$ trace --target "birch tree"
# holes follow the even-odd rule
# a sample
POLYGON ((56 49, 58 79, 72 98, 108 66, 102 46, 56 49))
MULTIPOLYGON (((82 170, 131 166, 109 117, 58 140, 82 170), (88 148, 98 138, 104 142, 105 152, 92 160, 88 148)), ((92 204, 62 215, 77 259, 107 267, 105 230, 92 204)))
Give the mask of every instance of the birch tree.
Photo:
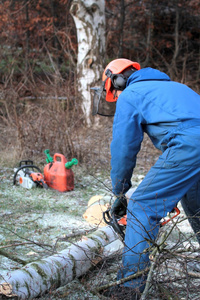
POLYGON ((79 242, 56 254, 29 264, 22 268, 9 273, 0 280, 0 300, 2 296, 10 298, 15 297, 18 299, 32 299, 41 295, 50 290, 53 290, 66 284, 76 278, 84 274, 93 266, 102 260, 102 258, 117 253, 123 249, 123 243, 118 238, 118 237, 111 227, 106 226, 82 238, 79 242))
POLYGON ((105 0, 73 0, 70 11, 75 23, 77 31, 78 50, 77 65, 77 75, 78 91, 82 101, 82 108, 85 118, 87 125, 91 124, 90 116, 91 108, 91 95, 90 88, 95 85, 102 75, 104 63, 105 49, 105 0))

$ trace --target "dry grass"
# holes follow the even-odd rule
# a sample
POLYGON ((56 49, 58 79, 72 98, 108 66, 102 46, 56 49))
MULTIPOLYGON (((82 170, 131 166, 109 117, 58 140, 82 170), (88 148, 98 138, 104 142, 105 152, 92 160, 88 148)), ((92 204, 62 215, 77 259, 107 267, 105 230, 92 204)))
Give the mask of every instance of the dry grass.
MULTIPOLYGON (((94 117, 92 126, 88 127, 84 125, 83 118, 79 103, 75 103, 74 98, 72 106, 72 99, 68 98, 62 99, 58 97, 45 97, 33 99, 21 99, 14 90, 3 92, 0 104, 0 128, 1 132, 0 141, 0 161, 1 165, 12 165, 22 159, 30 159, 39 163, 45 160, 44 150, 49 149, 51 154, 58 153, 62 153, 68 159, 75 157, 87 168, 110 169, 110 144, 112 137, 112 126, 113 118, 94 117)), ((158 153, 152 145, 149 139, 145 136, 141 151, 138 156, 138 161, 137 166, 144 174, 157 159, 158 153)))

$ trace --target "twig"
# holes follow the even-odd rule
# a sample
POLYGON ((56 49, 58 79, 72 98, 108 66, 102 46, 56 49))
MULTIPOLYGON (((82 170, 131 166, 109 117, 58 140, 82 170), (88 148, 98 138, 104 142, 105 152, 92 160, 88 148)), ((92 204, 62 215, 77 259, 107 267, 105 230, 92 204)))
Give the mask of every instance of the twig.
POLYGON ((177 294, 176 296, 172 290, 172 292, 168 289, 162 286, 163 285, 158 285, 158 287, 160 291, 165 298, 163 299, 168 300, 179 300, 181 299, 177 297, 177 294))
MULTIPOLYGON (((187 275, 192 276, 190 277, 200 278, 200 273, 199 272, 195 272, 187 271, 187 275)), ((169 268, 174 270, 180 272, 180 269, 174 268, 176 267, 169 266, 169 268)))
POLYGON ((153 271, 156 265, 157 259, 156 255, 158 251, 162 251, 162 249, 166 246, 165 243, 166 238, 167 234, 165 231, 161 237, 161 241, 159 246, 155 248, 154 249, 150 255, 150 259, 152 260, 151 266, 149 271, 146 283, 145 288, 142 295, 141 300, 143 300, 147 299, 147 295, 149 290, 150 285, 153 273, 153 271), (155 256, 155 260, 154 258, 155 256))
POLYGON ((68 239, 81 236, 84 235, 94 232, 96 229, 97 231, 97 228, 93 228, 89 230, 84 230, 73 232, 64 236, 65 237, 58 238, 58 240, 61 240, 68 241, 68 239))
MULTIPOLYGON (((174 258, 174 256, 182 258, 189 260, 191 259, 192 260, 200 261, 200 257, 199 256, 189 255, 191 254, 183 255, 185 254, 180 254, 180 252, 175 251, 171 252, 170 249, 164 249, 164 252, 168 252, 167 253, 172 255, 174 258)), ((184 252, 188 252, 190 251, 186 251, 184 252)))
POLYGON ((123 278, 115 282, 109 283, 105 285, 103 285, 93 290, 92 292, 96 293, 101 291, 102 290, 106 289, 110 287, 122 284, 132 279, 138 278, 138 277, 142 276, 142 275, 147 273, 149 270, 149 268, 146 268, 146 269, 139 271, 136 273, 125 278, 123 278))
POLYGON ((76 237, 80 237, 81 236, 86 235, 95 231, 96 229, 97 231, 97 228, 93 228, 89 230, 84 230, 73 232, 62 237, 59 237, 56 241, 54 246, 53 247, 53 252, 57 251, 56 250, 57 245, 59 241, 67 241, 67 242, 71 239, 76 237))
POLYGON ((31 242, 25 242, 21 243, 15 243, 3 246, 0 246, 0 250, 6 248, 19 246, 23 245, 34 244, 31 242))
POLYGON ((52 248, 52 246, 47 244, 42 244, 31 240, 22 236, 16 232, 4 226, 1 226, 0 224, 0 228, 4 228, 3 229, 8 231, 12 233, 21 239, 23 239, 28 242, 33 243, 31 244, 36 245, 48 251, 51 251, 45 247, 52 248))
POLYGON ((26 265, 27 263, 27 262, 19 258, 12 254, 10 254, 7 252, 1 249, 0 250, 0 255, 1 255, 8 258, 9 259, 18 263, 23 264, 21 265, 26 265))

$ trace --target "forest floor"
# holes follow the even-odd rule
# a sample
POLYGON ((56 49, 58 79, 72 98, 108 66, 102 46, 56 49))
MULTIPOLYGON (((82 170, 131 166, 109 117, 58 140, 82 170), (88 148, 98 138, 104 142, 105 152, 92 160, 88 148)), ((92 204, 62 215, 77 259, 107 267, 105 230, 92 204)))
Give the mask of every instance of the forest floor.
MULTIPOLYGON (((111 185, 109 173, 109 167, 105 168, 106 164, 90 171, 81 164, 73 167, 75 178, 75 187, 73 191, 61 193, 53 189, 47 189, 36 188, 28 190, 19 186, 13 185, 14 166, 11 162, 7 164, 3 162, 0 172, 0 236, 1 242, 0 247, 0 251, 4 251, 11 255, 12 259, 8 258, 1 252, 0 259, 0 281, 9 272, 22 267, 22 265, 14 259, 17 257, 29 262, 45 257, 49 256, 64 249, 81 238, 81 235, 72 239, 65 237, 81 232, 88 231, 95 227, 84 220, 83 214, 86 210, 89 199, 95 195, 109 196, 112 200, 111 185)), ((159 265, 154 273, 154 284, 152 285, 148 299, 161 300, 167 289, 169 296, 167 299, 200 299, 200 294, 196 288, 199 284, 200 279, 196 278, 191 282, 188 278, 186 284, 184 280, 187 276, 180 280, 180 271, 184 275, 185 268, 186 256, 191 255, 197 256, 196 249, 198 245, 190 226, 180 205, 181 213, 176 224, 172 222, 163 229, 170 232, 173 226, 174 228, 167 241, 167 247, 177 253, 183 250, 183 256, 181 260, 179 256, 161 256, 159 265), (171 270, 165 267, 171 265, 171 270), (172 298, 175 294, 179 296, 172 298), (188 251, 185 255, 186 248, 188 251)), ((41 300, 46 299, 67 299, 71 300, 76 299, 84 300, 89 299, 103 299, 100 295, 95 295, 90 291, 106 282, 115 281, 117 272, 121 264, 121 256, 119 256, 111 260, 106 260, 99 264, 82 277, 74 280, 67 285, 40 297, 41 300)), ((149 141, 146 141, 138 158, 138 163, 132 178, 133 187, 137 187, 154 161, 157 159, 158 154, 150 150, 149 141)))
MULTIPOLYGON (((24 260, 28 263, 41 258, 49 256, 66 248, 73 242, 80 239, 85 232, 98 227, 85 221, 83 214, 86 210, 89 199, 93 196, 98 195, 108 196, 112 200, 112 194, 110 191, 111 185, 109 175, 97 173, 93 175, 86 174, 80 166, 74 167, 75 179, 75 187, 73 191, 63 193, 53 189, 46 189, 38 188, 26 189, 18 185, 13 185, 13 178, 14 172, 12 168, 4 167, 0 170, 0 180, 1 184, 0 191, 0 204, 1 208, 0 215, 0 236, 1 240, 0 251, 3 250, 10 254, 12 259, 8 258, 0 254, 0 280, 8 273, 23 266, 14 259, 17 257, 24 260), (67 236, 76 235, 78 232, 78 237, 72 238, 66 238, 67 236)), ((89 299, 88 290, 83 295, 84 279, 82 278, 79 286, 79 278, 64 288, 65 297, 59 290, 43 298, 47 299, 89 299)), ((143 177, 135 175, 135 187, 140 182, 143 177)), ((101 275, 97 275, 99 282, 104 279, 101 275)), ((99 272, 99 267, 98 269, 92 273, 99 272)), ((91 275, 87 274, 88 280, 91 275)), ((85 282, 85 287, 88 283, 89 282, 85 282)))
MULTIPOLYGON (((86 173, 78 166, 74 168, 75 176, 75 187, 74 191, 62 193, 52 189, 47 189, 36 188, 28 190, 21 187, 13 185, 13 169, 5 167, 1 169, 0 174, 1 187, 0 192, 1 217, 0 226, 0 231, 1 245, 0 250, 4 250, 12 256, 17 257, 29 262, 45 257, 49 256, 66 248, 73 242, 80 239, 81 235, 73 239, 65 237, 80 232, 88 231, 95 226, 84 221, 83 214, 87 208, 87 204, 90 198, 96 194, 113 197, 109 191, 110 185, 110 180, 108 175, 97 172, 95 177, 86 173)), ((83 276, 62 287, 43 296, 39 299, 102 299, 97 295, 92 294, 91 290, 107 281, 115 281, 118 268, 121 262, 121 257, 112 260, 108 260, 102 264, 97 265, 95 269, 91 270, 83 276)), ((181 247, 180 238, 180 229, 184 237, 185 245, 198 247, 194 237, 192 238, 192 231, 187 220, 181 222, 173 229, 173 233, 168 240, 168 245, 176 249, 181 247)), ((0 280, 5 274, 23 266, 19 263, 2 255, 0 257, 0 280)), ((145 175, 137 174, 133 176, 132 180, 135 187, 140 183, 145 175)), ((155 296, 149 295, 149 299, 163 299, 155 296)), ((182 210, 179 219, 185 217, 182 210)), ((183 297, 179 299, 191 299, 183 297)))

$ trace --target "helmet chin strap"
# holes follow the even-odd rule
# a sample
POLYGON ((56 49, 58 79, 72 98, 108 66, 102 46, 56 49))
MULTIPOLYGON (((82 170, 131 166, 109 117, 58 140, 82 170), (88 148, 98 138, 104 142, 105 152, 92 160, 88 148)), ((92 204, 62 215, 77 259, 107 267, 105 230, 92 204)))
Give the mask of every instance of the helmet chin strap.
POLYGON ((114 91, 113 98, 114 100, 117 96, 118 98, 117 91, 119 91, 115 89, 114 91))
MULTIPOLYGON (((114 90, 113 99, 117 98, 118 99, 119 96, 122 92, 122 90, 118 90, 116 89, 114 90)), ((116 101, 117 101, 118 100, 116 100, 116 101)))

